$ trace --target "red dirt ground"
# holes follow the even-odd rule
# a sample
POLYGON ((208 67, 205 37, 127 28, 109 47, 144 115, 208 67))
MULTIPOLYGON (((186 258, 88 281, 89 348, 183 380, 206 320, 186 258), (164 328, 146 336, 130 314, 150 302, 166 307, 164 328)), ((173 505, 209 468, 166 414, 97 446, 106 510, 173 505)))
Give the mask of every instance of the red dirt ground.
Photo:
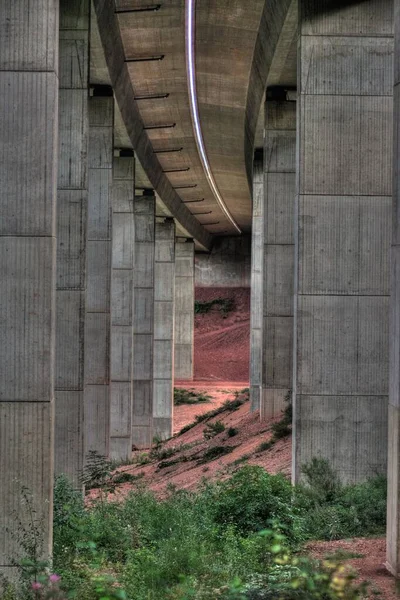
POLYGON ((385 600, 393 600, 398 599, 400 595, 396 590, 395 580, 388 572, 385 567, 386 542, 384 538, 369 539, 359 538, 360 539, 342 540, 330 542, 311 542, 307 547, 310 552, 315 558, 320 559, 333 554, 339 550, 361 555, 363 557, 346 560, 346 564, 351 565, 358 573, 358 581, 362 582, 366 581, 369 582, 369 597, 385 600), (380 591, 380 595, 376 592, 380 591))
POLYGON ((194 373, 196 381, 219 381, 241 382, 249 380, 249 351, 250 329, 250 288, 202 288, 198 287, 195 291, 195 298, 199 301, 208 301, 219 298, 232 299, 235 307, 224 317, 216 305, 208 313, 195 315, 194 360, 194 373))

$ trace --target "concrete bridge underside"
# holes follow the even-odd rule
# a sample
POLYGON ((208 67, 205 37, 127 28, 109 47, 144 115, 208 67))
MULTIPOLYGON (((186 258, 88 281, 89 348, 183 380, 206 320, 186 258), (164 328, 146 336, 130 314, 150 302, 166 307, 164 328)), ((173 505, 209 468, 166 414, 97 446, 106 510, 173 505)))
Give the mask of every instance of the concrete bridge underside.
POLYGON ((21 501, 21 488, 27 489, 44 532, 43 556, 51 554, 53 473, 64 473, 77 485, 87 452, 94 450, 112 458, 126 459, 134 448, 148 447, 154 438, 172 435, 174 378, 193 378, 194 251, 210 251, 217 237, 252 233, 251 406, 265 419, 280 412, 285 397, 292 397, 294 413, 293 481, 301 479, 301 465, 315 456, 327 457, 344 481, 358 481, 388 471, 388 568, 398 576, 400 569, 399 512, 400 284, 398 220, 400 0, 243 0, 143 2, 138 0, 27 0, 0 3, 0 178, 2 194, 0 205, 0 348, 0 570, 10 577, 21 551, 15 535, 18 519, 26 523, 26 508, 21 501))

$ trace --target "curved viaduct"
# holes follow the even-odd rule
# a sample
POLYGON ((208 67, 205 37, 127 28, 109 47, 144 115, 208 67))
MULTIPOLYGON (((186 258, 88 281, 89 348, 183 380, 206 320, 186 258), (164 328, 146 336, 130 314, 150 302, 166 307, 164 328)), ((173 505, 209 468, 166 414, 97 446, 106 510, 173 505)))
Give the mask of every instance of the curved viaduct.
POLYGON ((0 4, 0 175, 2 198, 0 205, 0 341, 0 570, 11 576, 20 551, 13 535, 16 514, 23 524, 27 518, 20 500, 21 485, 32 492, 33 507, 45 525, 45 554, 51 554, 53 473, 66 473, 76 485, 87 453, 94 450, 114 458, 128 458, 133 448, 148 447, 154 437, 172 435, 173 378, 190 379, 193 375, 194 251, 208 252, 225 237, 234 245, 239 237, 252 234, 250 404, 265 419, 280 413, 285 396, 294 402, 293 481, 300 479, 302 464, 317 454, 328 458, 344 481, 357 481, 388 469, 388 569, 396 575, 400 572, 399 495, 400 290, 398 203, 399 44, 394 45, 393 21, 399 28, 400 0, 92 0, 7 0, 0 4))

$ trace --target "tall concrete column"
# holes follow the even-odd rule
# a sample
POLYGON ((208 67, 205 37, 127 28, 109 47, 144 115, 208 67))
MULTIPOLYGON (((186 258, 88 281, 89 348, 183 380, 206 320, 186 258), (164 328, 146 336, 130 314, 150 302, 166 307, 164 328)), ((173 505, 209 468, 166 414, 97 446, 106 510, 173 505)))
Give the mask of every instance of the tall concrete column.
POLYGON ((394 155, 393 159, 394 173, 394 181, 392 213, 393 220, 391 258, 391 287, 389 341, 390 363, 389 381, 388 434, 388 493, 387 516, 387 567, 393 575, 400 578, 400 134, 400 0, 395 0, 395 21, 394 92, 394 155))
POLYGON ((39 555, 48 557, 51 551, 52 531, 54 407, 54 391, 56 236, 57 138, 58 120, 58 61, 59 19, 57 2, 16 0, 0 3, 0 175, 2 197, 0 204, 0 441, 0 571, 7 577, 13 577, 12 561, 20 559, 24 552, 19 543, 20 525, 30 530, 31 525, 30 510, 38 522, 43 542, 39 555), (21 494, 24 487, 30 497, 30 508, 23 500, 21 494))
POLYGON ((56 361, 55 386, 55 473, 66 473, 76 485, 83 465, 83 384, 84 313, 86 280, 85 273, 87 202, 88 98, 89 26, 89 4, 87 0, 81 0, 72 4, 67 0, 61 0, 60 4, 59 93, 59 152, 57 214, 57 281, 56 304, 56 361))
POLYGON ((132 452, 132 409, 133 387, 133 295, 134 253, 134 216, 133 212, 134 196, 134 160, 133 155, 114 157, 113 190, 112 244, 111 307, 111 347, 110 380, 110 456, 114 459, 125 459, 130 457, 132 452))
POLYGON ((251 317, 250 328, 250 411, 260 410, 261 406, 263 372, 262 361, 263 339, 263 309, 264 287, 263 283, 264 271, 264 185, 263 162, 262 156, 256 156, 253 167, 253 202, 252 225, 251 268, 251 308, 250 313, 251 317))
POLYGON ((176 243, 175 250, 175 314, 174 375, 176 379, 187 380, 193 379, 194 359, 194 290, 195 286, 194 275, 194 244, 193 240, 188 240, 183 243, 176 243))
POLYGON ((174 331, 175 277, 175 224, 173 219, 166 219, 162 222, 156 222, 155 237, 154 290, 154 331, 153 400, 153 435, 167 440, 173 434, 173 390, 174 368, 174 331))
POLYGON ((153 192, 134 198, 135 241, 134 252, 135 259, 134 278, 134 345, 133 368, 133 403, 132 426, 132 445, 137 448, 145 448, 151 446, 153 435, 152 413, 153 409, 153 338, 154 316, 154 255, 155 233, 155 196, 153 192))
POLYGON ((296 283, 294 369, 294 480, 299 478, 302 464, 319 455, 328 459, 344 481, 356 481, 385 471, 387 450, 388 336, 389 253, 391 225, 392 100, 393 36, 393 1, 385 0, 358 3, 341 10, 321 11, 324 7, 320 0, 299 0, 299 34, 300 70, 298 82, 299 102, 296 219, 296 283))
POLYGON ((88 451, 95 450, 104 456, 109 456, 109 426, 110 410, 109 391, 110 351, 110 291, 111 269, 111 230, 113 147, 113 123, 114 101, 111 88, 100 86, 92 90, 93 95, 89 101, 89 183, 86 266, 87 286, 85 316, 84 387, 84 455, 87 456, 88 451))
POLYGON ((288 92, 282 88, 269 88, 267 92, 267 100, 265 106, 264 166, 265 170, 264 181, 264 250, 263 315, 263 386, 261 408, 261 418, 265 419, 279 415, 286 404, 284 400, 292 386, 293 315, 294 271, 294 211, 296 168, 296 102, 287 99, 296 92, 288 92))

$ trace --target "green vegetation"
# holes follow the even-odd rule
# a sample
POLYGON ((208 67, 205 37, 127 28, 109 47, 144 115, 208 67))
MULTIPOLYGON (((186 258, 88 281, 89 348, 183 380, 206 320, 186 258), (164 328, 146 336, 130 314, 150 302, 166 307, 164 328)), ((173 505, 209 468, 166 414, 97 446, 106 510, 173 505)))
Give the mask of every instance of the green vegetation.
POLYGON ((227 429, 227 436, 231 438, 232 437, 236 436, 239 432, 238 428, 230 427, 227 429))
POLYGON ((212 423, 208 423, 203 431, 203 435, 206 440, 212 439, 213 438, 217 435, 225 431, 225 425, 219 420, 216 421, 212 423))
MULTIPOLYGON (((315 459, 304 468, 305 484, 294 488, 284 476, 267 474, 261 467, 247 466, 238 470, 229 480, 203 484, 196 493, 171 489, 162 501, 138 483, 128 497, 119 502, 107 502, 103 493, 86 508, 81 494, 73 490, 64 477, 57 479, 55 489, 54 534, 53 579, 34 555, 26 558, 23 571, 31 586, 22 587, 18 596, 10 586, 3 600, 57 598, 61 600, 71 597, 81 600, 212 600, 219 598, 226 600, 312 600, 361 599, 364 593, 338 563, 350 557, 348 553, 338 553, 321 562, 302 556, 301 547, 309 539, 330 539, 384 533, 386 481, 379 477, 358 485, 343 486, 326 461, 315 459)), ((217 458, 227 448, 216 446, 206 452, 200 460, 217 458)), ((107 487, 108 483, 98 457, 92 463, 107 487)))
POLYGON ((292 431, 292 393, 290 389, 285 397, 286 404, 285 408, 282 412, 282 416, 280 420, 272 424, 271 429, 273 434, 270 440, 263 442, 256 448, 256 452, 263 452, 269 450, 278 440, 286 437, 290 435, 292 431))
POLYGON ((241 398, 237 393, 236 397, 233 401, 228 400, 223 403, 220 407, 207 412, 196 416, 194 422, 187 425, 181 429, 178 435, 181 435, 194 427, 198 424, 209 420, 226 412, 232 412, 237 410, 249 399, 246 396, 241 398))
POLYGON ((205 403, 210 402, 211 396, 201 393, 195 392, 194 390, 190 390, 178 388, 174 388, 174 405, 176 406, 184 404, 194 404, 205 403))
POLYGON ((208 301, 200 301, 196 300, 194 306, 194 310, 195 314, 205 314, 209 312, 214 306, 218 306, 220 312, 225 318, 234 308, 234 303, 233 299, 229 298, 218 298, 208 301))

